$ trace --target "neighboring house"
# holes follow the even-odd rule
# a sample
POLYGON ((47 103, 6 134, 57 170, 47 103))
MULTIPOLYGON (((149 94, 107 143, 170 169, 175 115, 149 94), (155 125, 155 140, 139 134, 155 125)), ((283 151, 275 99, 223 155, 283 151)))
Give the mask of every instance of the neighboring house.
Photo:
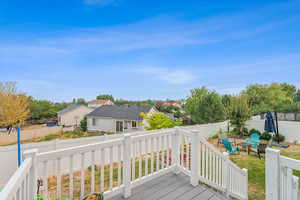
POLYGON ((93 109, 86 107, 88 106, 83 105, 73 104, 62 110, 57 113, 58 117, 58 124, 64 126, 72 126, 77 127, 80 125, 80 121, 89 113, 93 110, 93 109))
POLYGON ((93 111, 87 115, 87 123, 88 131, 92 131, 115 132, 129 132, 137 130, 144 130, 144 125, 148 123, 145 121, 141 115, 141 113, 150 114, 158 111, 154 108, 156 107, 146 106, 128 105, 124 106, 108 105, 103 105, 93 111))
POLYGON ((88 101, 88 106, 89 108, 93 108, 94 109, 104 105, 113 105, 114 103, 110 100, 93 100, 89 102, 88 101))

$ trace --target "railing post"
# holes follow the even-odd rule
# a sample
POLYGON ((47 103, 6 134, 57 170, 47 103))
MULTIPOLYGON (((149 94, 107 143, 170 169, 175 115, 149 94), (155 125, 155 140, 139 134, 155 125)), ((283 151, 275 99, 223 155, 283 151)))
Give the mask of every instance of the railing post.
POLYGON ((248 169, 244 168, 242 170, 244 171, 245 175, 245 183, 243 183, 245 188, 244 187, 244 192, 245 198, 243 199, 247 200, 248 198, 248 169))
POLYGON ((176 127, 172 138, 172 153, 171 157, 172 161, 172 165, 175 166, 174 173, 177 174, 181 171, 179 170, 180 164, 180 153, 179 136, 179 129, 180 128, 176 127))
POLYGON ((29 176, 29 199, 35 199, 37 191, 37 172, 38 168, 37 157, 38 149, 32 149, 25 151, 23 154, 24 160, 28 158, 32 158, 32 166, 29 173, 30 173, 29 176))
POLYGON ((275 149, 267 148, 266 151, 265 172, 266 176, 265 180, 266 188, 266 200, 279 200, 280 194, 280 151, 275 149))
POLYGON ((230 177, 229 168, 228 161, 229 157, 229 153, 227 152, 223 152, 224 157, 225 157, 223 169, 224 170, 223 173, 223 178, 225 190, 226 195, 228 198, 229 194, 230 179, 229 175, 230 177))
POLYGON ((124 143, 123 160, 123 173, 124 191, 124 198, 127 198, 131 196, 131 142, 131 138, 130 134, 125 134, 124 137, 124 143))
MULTIPOLYGON (((200 170, 199 166, 200 156, 199 158, 200 148, 199 132, 194 130, 192 131, 191 144, 191 177, 190 181, 193 186, 197 186, 199 183, 199 170, 200 170)), ((188 157, 187 158, 188 160, 188 157)))

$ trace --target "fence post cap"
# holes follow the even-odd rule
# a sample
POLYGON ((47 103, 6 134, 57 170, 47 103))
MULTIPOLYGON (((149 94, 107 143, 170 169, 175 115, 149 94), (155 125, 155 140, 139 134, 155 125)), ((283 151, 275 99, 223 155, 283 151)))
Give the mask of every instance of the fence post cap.
POLYGON ((271 148, 269 147, 267 147, 266 150, 266 152, 273 153, 280 153, 280 150, 271 148))
POLYGON ((223 155, 227 157, 229 157, 229 153, 227 152, 223 152, 223 155))
POLYGON ((127 133, 125 135, 124 133, 124 138, 126 138, 131 137, 131 134, 127 133))
POLYGON ((38 153, 38 149, 31 149, 24 151, 23 155, 24 153, 24 155, 27 154, 25 155, 30 155, 38 153))

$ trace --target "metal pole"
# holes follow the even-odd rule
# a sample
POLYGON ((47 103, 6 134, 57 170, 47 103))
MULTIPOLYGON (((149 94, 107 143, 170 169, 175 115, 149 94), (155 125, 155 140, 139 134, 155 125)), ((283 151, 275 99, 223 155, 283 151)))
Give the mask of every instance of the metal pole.
POLYGON ((277 139, 278 145, 280 143, 279 136, 279 132, 278 123, 278 119, 277 112, 275 112, 276 128, 277 135, 277 139))
POLYGON ((21 165, 21 140, 20 131, 20 127, 17 127, 17 132, 18 146, 18 167, 22 166, 21 165))

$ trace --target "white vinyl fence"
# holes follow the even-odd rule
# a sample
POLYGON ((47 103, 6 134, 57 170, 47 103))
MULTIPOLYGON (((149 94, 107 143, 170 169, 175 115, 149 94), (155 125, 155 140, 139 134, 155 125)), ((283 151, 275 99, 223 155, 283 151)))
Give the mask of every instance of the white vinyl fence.
POLYGON ((275 149, 267 148, 266 151, 266 165, 265 169, 266 177, 266 200, 299 200, 299 182, 298 177, 293 175, 294 170, 300 170, 300 161, 283 156, 280 155, 280 151, 275 149))

